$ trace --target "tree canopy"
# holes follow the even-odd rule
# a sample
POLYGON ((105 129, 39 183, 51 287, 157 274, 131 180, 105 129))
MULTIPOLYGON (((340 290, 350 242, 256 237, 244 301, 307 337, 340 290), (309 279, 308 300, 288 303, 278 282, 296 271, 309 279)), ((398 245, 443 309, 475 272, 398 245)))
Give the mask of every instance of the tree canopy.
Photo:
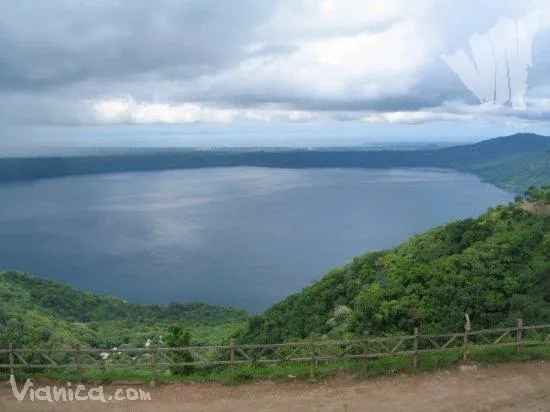
MULTIPOLYGON (((263 314, 250 319, 246 330, 238 339, 248 342, 274 342, 306 338, 313 333, 321 333, 328 337, 359 336, 366 332, 377 334, 411 332, 414 327, 420 327, 423 332, 459 331, 463 328, 464 313, 468 314, 474 326, 480 328, 514 324, 517 317, 523 317, 526 324, 550 320, 550 216, 525 211, 520 197, 515 202, 491 208, 481 216, 450 223, 414 237, 393 249, 367 253, 354 259, 346 266, 332 270, 319 281, 273 306, 263 314), (342 305, 351 309, 343 324, 335 327, 333 319, 342 305)), ((550 188, 531 189, 526 195, 527 200, 547 199, 550 188)))

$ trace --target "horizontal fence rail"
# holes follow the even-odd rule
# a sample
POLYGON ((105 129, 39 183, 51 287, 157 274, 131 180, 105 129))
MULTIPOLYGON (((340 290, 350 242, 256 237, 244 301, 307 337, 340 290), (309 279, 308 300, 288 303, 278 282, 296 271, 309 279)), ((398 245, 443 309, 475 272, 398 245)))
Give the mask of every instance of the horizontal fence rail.
POLYGON ((0 349, 0 371, 7 370, 12 374, 21 369, 27 370, 66 370, 75 371, 80 379, 86 370, 105 371, 118 368, 135 369, 141 368, 150 370, 153 385, 157 378, 157 373, 172 368, 195 367, 228 367, 234 378, 236 365, 254 364, 309 363, 311 377, 315 377, 315 366, 320 362, 325 362, 363 359, 366 367, 368 360, 391 356, 411 356, 413 367, 418 367, 418 354, 461 349, 463 358, 467 360, 470 349, 475 348, 502 347, 515 347, 517 351, 526 346, 550 344, 550 325, 524 326, 519 319, 516 327, 501 328, 470 331, 469 324, 463 333, 423 334, 415 327, 413 335, 373 337, 366 335, 363 339, 340 340, 316 340, 288 343, 266 344, 239 344, 232 338, 228 345, 208 346, 194 346, 175 348, 168 347, 118 348, 109 349, 83 348, 78 345, 74 348, 42 349, 16 348, 12 345, 8 348, 0 349))

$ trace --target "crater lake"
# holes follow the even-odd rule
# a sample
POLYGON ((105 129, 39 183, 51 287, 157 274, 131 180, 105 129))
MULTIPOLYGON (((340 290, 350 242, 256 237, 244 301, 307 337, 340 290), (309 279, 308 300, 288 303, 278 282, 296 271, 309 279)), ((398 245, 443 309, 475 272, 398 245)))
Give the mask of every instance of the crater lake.
POLYGON ((513 194, 499 189, 473 175, 447 170, 425 169, 300 169, 296 170, 244 167, 236 167, 82 176, 0 185, 0 269, 17 269, 64 282, 86 291, 120 296, 129 301, 144 303, 200 301, 210 304, 237 307, 257 312, 318 279, 333 267, 340 266, 366 251, 392 247, 413 235, 449 221, 477 215, 488 207, 513 200, 513 194))

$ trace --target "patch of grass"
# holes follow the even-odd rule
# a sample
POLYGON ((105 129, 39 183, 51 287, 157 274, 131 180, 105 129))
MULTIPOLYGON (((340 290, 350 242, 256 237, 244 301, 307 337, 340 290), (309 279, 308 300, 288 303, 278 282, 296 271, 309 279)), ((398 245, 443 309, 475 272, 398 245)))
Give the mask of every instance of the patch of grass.
POLYGON ((550 346, 546 345, 539 345, 537 346, 530 346, 520 347, 516 352, 516 349, 512 347, 481 348, 473 348, 470 352, 470 359, 481 364, 488 364, 512 362, 517 362, 550 358, 550 346))

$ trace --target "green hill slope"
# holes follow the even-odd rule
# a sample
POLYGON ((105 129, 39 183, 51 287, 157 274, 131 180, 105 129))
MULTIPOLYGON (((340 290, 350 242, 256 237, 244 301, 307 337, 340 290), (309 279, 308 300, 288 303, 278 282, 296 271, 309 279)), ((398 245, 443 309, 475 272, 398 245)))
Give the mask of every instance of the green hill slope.
POLYGON ((502 157, 495 161, 489 161, 485 163, 468 165, 464 170, 470 171, 481 177, 485 180, 506 189, 515 190, 525 190, 531 186, 542 186, 550 183, 550 149, 542 152, 515 155, 502 157))
POLYGON ((168 326, 173 323, 182 323, 192 334, 193 342, 198 344, 222 342, 243 325, 248 316, 246 312, 242 310, 209 306, 201 303, 171 304, 167 306, 130 304, 119 298, 99 296, 77 290, 67 285, 20 272, 8 271, 0 273, 0 347, 12 343, 23 346, 71 345, 79 342, 87 346, 110 348, 126 344, 134 346, 142 346, 147 339, 164 335, 168 326))
POLYGON ((247 329, 238 339, 245 342, 273 342, 305 338, 313 334, 323 334, 332 337, 361 335, 365 332, 377 334, 412 331, 413 327, 419 326, 423 332, 446 331, 459 331, 463 327, 464 313, 468 313, 476 329, 514 323, 519 315, 527 323, 550 321, 550 216, 546 214, 531 214, 524 211, 522 201, 518 201, 493 208, 477 218, 457 221, 414 237, 394 249, 370 253, 356 258, 346 266, 332 270, 318 282, 291 296, 250 320, 247 329))

